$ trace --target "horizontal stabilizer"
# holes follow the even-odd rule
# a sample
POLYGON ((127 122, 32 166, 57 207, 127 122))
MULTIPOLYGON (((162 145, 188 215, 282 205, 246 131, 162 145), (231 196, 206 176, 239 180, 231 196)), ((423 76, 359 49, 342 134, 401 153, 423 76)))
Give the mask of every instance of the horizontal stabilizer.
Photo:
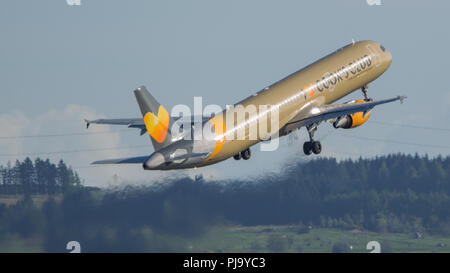
POLYGON ((124 118, 120 119, 105 119, 89 120, 85 119, 85 121, 88 128, 90 124, 100 124, 119 125, 126 125, 130 127, 134 127, 138 128, 140 127, 145 128, 145 126, 144 122, 142 118, 124 118))
POLYGON ((142 156, 140 157, 131 157, 127 158, 111 159, 97 161, 90 163, 93 164, 140 164, 145 162, 149 157, 150 156, 142 156))

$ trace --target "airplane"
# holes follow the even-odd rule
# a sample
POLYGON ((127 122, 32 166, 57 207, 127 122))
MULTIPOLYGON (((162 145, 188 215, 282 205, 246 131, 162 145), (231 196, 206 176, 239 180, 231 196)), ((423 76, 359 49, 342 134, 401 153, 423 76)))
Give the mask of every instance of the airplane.
POLYGON ((287 135, 305 126, 309 136, 309 141, 304 142, 303 151, 306 155, 321 154, 322 144, 313 138, 320 122, 329 122, 336 128, 348 129, 360 126, 366 122, 375 106, 396 101, 402 102, 407 97, 401 96, 380 100, 373 100, 367 96, 368 85, 384 73, 391 65, 392 55, 383 45, 373 41, 353 42, 343 47, 237 103, 233 106, 266 106, 266 110, 247 113, 243 118, 236 118, 231 122, 226 121, 235 114, 228 115, 236 108, 228 108, 214 115, 201 117, 200 125, 192 123, 192 117, 171 117, 166 109, 142 86, 133 91, 142 114, 142 118, 123 119, 108 119, 86 120, 87 129, 92 124, 126 125, 130 128, 139 128, 142 134, 149 133, 154 149, 152 154, 144 156, 96 161, 91 164, 142 164, 145 170, 167 170, 202 167, 220 162, 232 157, 237 160, 248 160, 251 156, 250 147, 262 141, 287 135), (265 135, 257 131, 256 137, 250 138, 250 127, 259 122, 265 122, 272 112, 278 115, 276 126, 270 125, 272 135, 265 135), (192 131, 180 134, 173 129, 175 124, 179 125, 178 129, 185 127, 198 132, 211 132, 213 137, 197 139, 192 131), (364 98, 337 104, 332 104, 356 90, 361 90, 364 98), (238 139, 233 138, 239 129, 243 132, 244 138, 238 139))

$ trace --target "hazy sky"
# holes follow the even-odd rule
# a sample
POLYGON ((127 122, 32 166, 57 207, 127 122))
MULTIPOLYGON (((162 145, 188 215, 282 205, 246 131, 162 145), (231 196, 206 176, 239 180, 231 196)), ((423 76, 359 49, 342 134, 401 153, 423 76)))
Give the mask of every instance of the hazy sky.
MULTIPOLYGON (((32 153, 55 160, 62 158, 74 167, 89 185, 107 185, 114 174, 127 181, 150 181, 157 176, 194 175, 201 174, 211 179, 230 177, 247 178, 281 170, 288 163, 303 159, 302 146, 307 137, 305 130, 284 139, 276 152, 259 152, 256 145, 251 161, 228 160, 217 165, 190 171, 143 171, 140 166, 89 167, 90 162, 101 159, 150 154, 152 150, 148 136, 139 136, 137 129, 97 126, 86 132, 83 118, 141 117, 132 91, 140 85, 145 85, 159 101, 169 109, 180 102, 192 106, 194 96, 203 96, 203 104, 232 104, 354 40, 376 40, 392 52, 393 60, 390 69, 370 86, 369 93, 375 100, 405 94, 408 98, 403 105, 397 103, 376 107, 368 123, 354 130, 334 130, 330 124, 321 124, 316 138, 322 141, 323 155, 341 158, 373 156, 397 152, 436 155, 450 154, 450 130, 430 130, 405 126, 450 128, 450 95, 447 84, 450 41, 448 12, 450 8, 450 1, 381 0, 382 6, 369 6, 365 0, 266 1, 260 0, 169 0, 163 1, 81 0, 81 6, 70 6, 64 1, 2 1, 0 16, 0 165, 32 153), (3 138, 11 136, 64 134, 98 132, 91 135, 27 138, 3 138), (140 148, 121 149, 128 146, 140 146, 140 148), (395 123, 403 126, 387 125, 382 123, 395 123)), ((361 98, 360 92, 356 92, 347 99, 361 98)))

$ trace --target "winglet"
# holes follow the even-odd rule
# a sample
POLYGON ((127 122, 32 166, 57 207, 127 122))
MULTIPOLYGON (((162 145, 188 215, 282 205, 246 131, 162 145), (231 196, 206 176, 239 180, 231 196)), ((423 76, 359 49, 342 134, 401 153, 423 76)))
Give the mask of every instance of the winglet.
POLYGON ((398 100, 399 99, 401 104, 403 104, 403 101, 408 97, 404 96, 398 96, 398 100))
POLYGON ((86 129, 88 129, 90 124, 90 121, 86 119, 83 120, 86 122, 86 129))

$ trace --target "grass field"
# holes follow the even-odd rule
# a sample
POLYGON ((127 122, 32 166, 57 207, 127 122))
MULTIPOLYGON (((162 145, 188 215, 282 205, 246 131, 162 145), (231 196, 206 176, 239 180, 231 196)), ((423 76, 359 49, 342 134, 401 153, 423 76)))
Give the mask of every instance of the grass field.
POLYGON ((366 249, 368 241, 378 241, 381 246, 381 252, 450 252, 450 237, 426 235, 421 239, 414 239, 412 234, 406 234, 378 233, 355 230, 351 231, 332 229, 312 228, 308 233, 300 234, 297 233, 298 228, 291 226, 257 226, 255 227, 228 227, 216 228, 212 230, 202 238, 194 241, 188 246, 189 251, 198 252, 272 252, 268 246, 268 240, 272 237, 285 242, 281 244, 280 252, 326 253, 332 251, 332 248, 335 243, 346 243, 349 247, 349 252, 358 252, 367 253, 371 251, 366 249))
MULTIPOLYGON (((24 196, 19 194, 20 195, 0 195, 0 204, 4 204, 8 206, 16 204, 18 201, 23 200, 24 196)), ((45 201, 49 198, 49 195, 32 195, 33 202, 35 203, 37 207, 41 207, 45 201)), ((60 194, 54 196, 55 200, 59 201, 60 199, 61 201, 62 197, 60 194)))
POLYGON ((14 235, 8 234, 7 238, 0 240, 0 253, 40 253, 44 252, 42 245, 42 239, 40 238, 25 239, 21 238, 17 235, 13 234, 14 235))
MULTIPOLYGON (((334 243, 344 243, 349 247, 347 252, 360 253, 367 253, 371 251, 366 249, 367 243, 371 241, 378 241, 381 246, 381 252, 396 252, 400 253, 417 252, 450 252, 450 237, 426 235, 421 239, 414 239, 412 234, 377 233, 362 231, 348 231, 335 229, 311 228, 308 233, 298 234, 298 227, 292 226, 270 226, 238 227, 217 227, 212 229, 206 234, 191 240, 184 238, 175 238, 180 249, 171 249, 176 252, 222 252, 226 253, 247 252, 257 252, 264 253, 268 252, 313 253, 331 253, 334 243), (277 242, 277 250, 270 246, 270 240, 277 242)), ((0 252, 44 252, 42 238, 26 239, 13 235, 0 243, 0 252)))

